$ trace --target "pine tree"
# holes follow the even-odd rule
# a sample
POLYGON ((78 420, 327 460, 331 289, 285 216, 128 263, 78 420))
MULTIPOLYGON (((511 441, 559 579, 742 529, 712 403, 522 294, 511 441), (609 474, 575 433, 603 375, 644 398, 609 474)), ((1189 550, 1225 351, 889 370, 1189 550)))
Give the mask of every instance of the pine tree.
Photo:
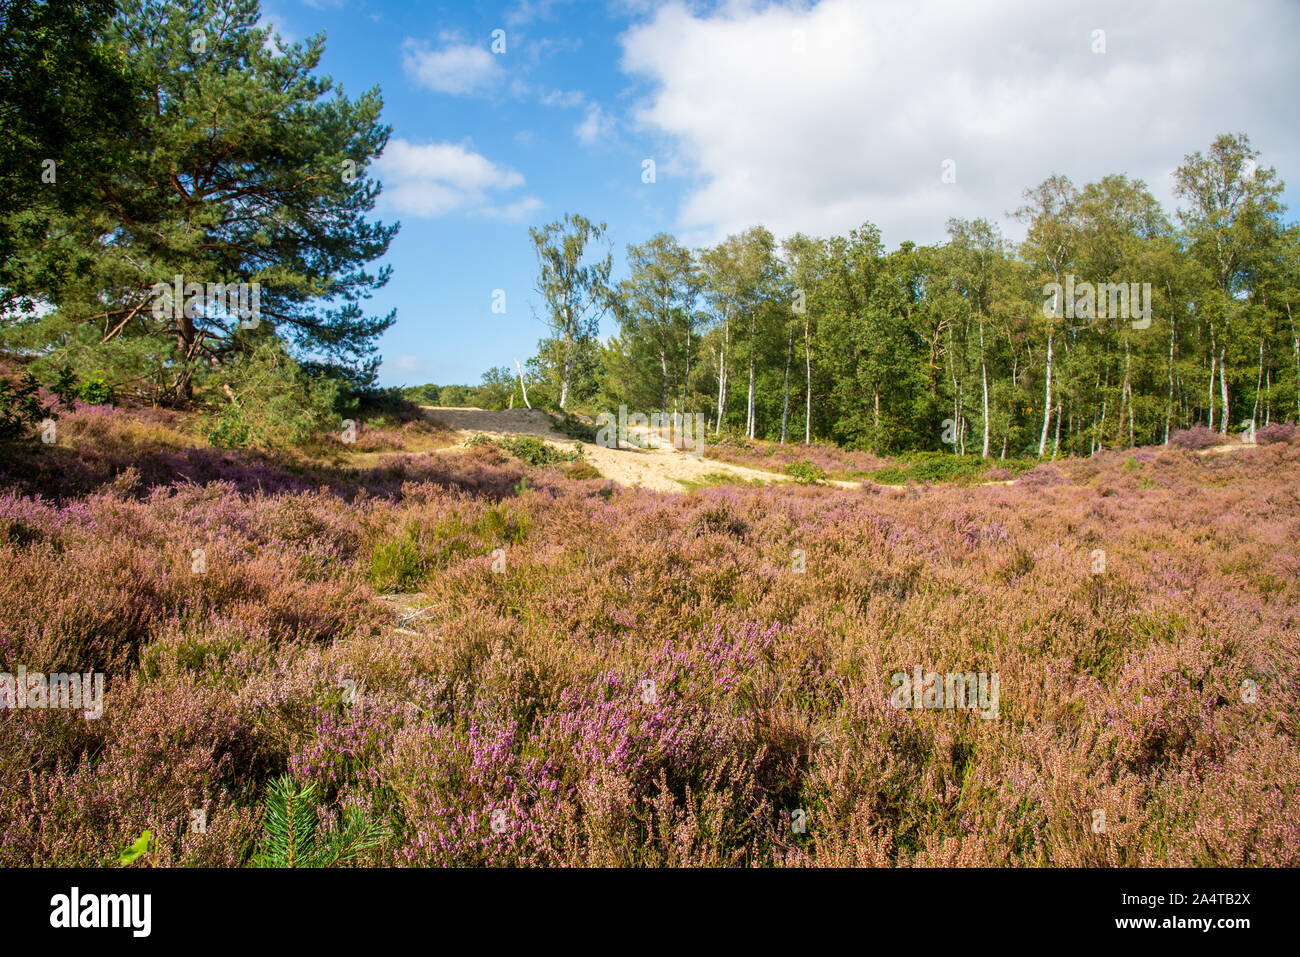
POLYGON ((323 829, 319 824, 317 784, 298 785, 287 774, 270 784, 263 811, 263 836, 252 862, 254 867, 283 868, 318 868, 340 866, 352 863, 383 842, 387 836, 385 828, 354 809, 346 810, 340 825, 323 829))
POLYGON ((185 401, 199 369, 233 360, 245 349, 240 332, 267 322, 300 358, 364 382, 374 378, 374 341, 393 321, 393 316, 367 316, 361 304, 388 279, 388 268, 372 274, 365 265, 385 252, 397 228, 367 221, 379 188, 364 172, 386 143, 390 131, 378 122, 382 103, 377 89, 350 100, 315 72, 325 46, 322 35, 288 46, 258 24, 257 0, 132 0, 107 27, 107 41, 128 59, 135 97, 127 120, 140 129, 125 158, 102 167, 82 155, 64 161, 61 178, 81 183, 95 200, 88 208, 52 216, 43 235, 19 252, 26 287, 54 307, 48 314, 9 322, 7 343, 36 350, 48 366, 95 362, 152 399, 185 401), (210 295, 208 284, 241 284, 258 284, 256 316, 236 315, 210 295), (203 284, 197 309, 160 309, 160 290, 176 281, 203 284))
POLYGON ((15 258, 16 248, 36 242, 44 233, 51 210, 74 216, 94 202, 93 183, 78 171, 107 168, 120 161, 122 149, 133 138, 131 89, 124 55, 107 41, 106 28, 115 8, 114 0, 0 0, 0 290, 13 308, 28 290, 28 279, 39 285, 40 275, 28 276, 15 258))

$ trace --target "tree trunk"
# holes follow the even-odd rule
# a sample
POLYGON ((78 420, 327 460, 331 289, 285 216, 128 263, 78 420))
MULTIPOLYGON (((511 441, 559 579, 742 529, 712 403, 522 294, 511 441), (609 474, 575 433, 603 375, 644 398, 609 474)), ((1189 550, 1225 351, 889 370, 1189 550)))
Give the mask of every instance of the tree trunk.
POLYGON ((1214 429, 1214 370, 1218 361, 1216 354, 1214 354, 1214 323, 1210 324, 1210 415, 1209 428, 1212 433, 1214 429))
POLYGON ((1171 333, 1169 351, 1169 390, 1166 419, 1164 433, 1164 444, 1167 445, 1169 441, 1170 429, 1174 399, 1174 381, 1175 331, 1175 316, 1171 309, 1171 333))
POLYGON ((1109 369, 1107 360, 1105 375, 1102 385, 1102 400, 1101 415, 1097 439, 1097 451, 1104 450, 1104 445, 1108 403, 1109 369))
POLYGON ((1059 450, 1061 414, 1061 403, 1058 401, 1056 412, 1055 435, 1054 446, 1052 458, 1056 460, 1059 450))
POLYGON ((1135 412, 1131 384, 1128 391, 1128 408, 1129 428, 1130 448, 1135 447, 1135 412))
POLYGON ((982 458, 988 459, 990 444, 990 426, 989 393, 986 360, 984 352, 984 340, 982 318, 980 328, 981 366, 983 393, 983 439, 982 458))
POLYGON ((562 410, 566 408, 568 394, 570 386, 571 372, 574 359, 573 354, 573 343, 571 338, 566 338, 562 376, 561 393, 559 404, 562 410))
POLYGON ((1053 332, 1050 328, 1047 342, 1046 365, 1045 398, 1045 410, 1038 455, 1042 457, 1045 453, 1052 409, 1053 332))
POLYGON ((666 351, 662 346, 660 350, 661 366, 661 405, 660 409, 661 413, 665 411, 667 406, 668 390, 668 372, 666 351))
POLYGON ((1135 427, 1132 390, 1131 385, 1131 354, 1129 340, 1125 337, 1125 371, 1122 395, 1122 401, 1128 412, 1130 448, 1135 446, 1135 427))
POLYGON ((805 346, 806 368, 806 407, 805 430, 805 445, 810 444, 811 430, 811 369, 809 321, 805 317, 805 346))
MULTIPOLYGON (((526 386, 520 362, 517 357, 515 360, 518 372, 521 389, 524 401, 527 408, 532 409, 527 395, 526 386)), ((561 408, 564 408, 564 398, 567 397, 567 373, 561 401, 561 408)))
POLYGON ((749 361, 748 381, 747 418, 747 436, 752 440, 755 435, 755 361, 752 355, 749 361))
POLYGON ((174 388, 177 404, 188 405, 193 397, 193 383, 190 362, 196 350, 197 342, 197 334, 192 319, 185 315, 183 304, 177 303, 176 336, 178 352, 183 356, 183 363, 174 388))
POLYGON ((729 341, 729 317, 724 310, 723 335, 719 353, 719 387, 717 415, 715 434, 720 434, 725 416, 725 411, 727 380, 726 352, 729 341))
POLYGON ((683 413, 685 413, 687 402, 687 393, 689 386, 690 363, 691 351, 691 317, 687 315, 686 336, 685 367, 682 383, 682 405, 683 413))
POLYGON ((1260 394, 1263 388, 1264 366, 1264 338, 1261 337, 1259 352, 1259 358, 1256 393, 1251 419, 1252 433, 1256 427, 1260 401, 1260 394))
POLYGON ((1221 424, 1221 433, 1227 435, 1230 418, 1229 399, 1227 382, 1226 355, 1226 343, 1220 347, 1219 364, 1219 376, 1223 409, 1221 424))
POLYGON ((755 438, 756 432, 756 363, 755 358, 757 313, 752 309, 750 313, 749 336, 748 399, 747 404, 747 435, 751 440, 755 438))
POLYGON ((785 367, 784 390, 780 444, 784 445, 786 440, 789 402, 789 382, 793 351, 793 337, 794 329, 792 324, 789 328, 787 358, 785 367))
MULTIPOLYGON (((953 417, 953 454, 961 454, 962 446, 962 433, 964 426, 962 411, 964 404, 955 365, 956 357, 953 335, 950 326, 949 331, 949 352, 950 372, 953 389, 953 400, 954 404, 953 417)), ((877 413, 875 427, 879 434, 879 416, 877 413)), ((879 442, 878 434, 875 442, 879 442)))
POLYGON ((1293 345, 1296 362, 1297 382, 1296 394, 1297 414, 1297 421, 1300 422, 1300 334, 1298 334, 1291 308, 1291 305, 1288 299, 1286 305, 1288 317, 1293 333, 1293 345))

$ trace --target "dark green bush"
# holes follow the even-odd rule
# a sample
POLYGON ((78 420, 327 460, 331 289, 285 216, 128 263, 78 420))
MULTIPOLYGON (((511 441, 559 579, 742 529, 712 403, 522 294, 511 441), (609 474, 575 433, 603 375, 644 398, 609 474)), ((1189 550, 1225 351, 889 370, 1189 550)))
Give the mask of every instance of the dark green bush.
POLYGON ((79 388, 79 395, 82 400, 90 404, 98 405, 113 404, 116 398, 115 393, 111 385, 103 377, 97 377, 87 381, 79 388))
POLYGON ((784 471, 795 479, 798 484, 817 484, 826 479, 826 471, 819 466, 807 461, 790 462, 785 466, 784 471))
POLYGON ((207 418, 204 432, 214 445, 265 450, 305 447, 319 441, 327 430, 342 427, 335 409, 343 393, 342 385, 335 379, 308 376, 288 354, 278 340, 271 338, 260 343, 248 357, 224 372, 223 383, 235 395, 235 401, 227 402, 207 418))
POLYGON ((26 373, 18 383, 13 384, 0 375, 0 440, 8 440, 21 437, 47 417, 54 417, 52 413, 41 404, 38 383, 30 373, 26 373))

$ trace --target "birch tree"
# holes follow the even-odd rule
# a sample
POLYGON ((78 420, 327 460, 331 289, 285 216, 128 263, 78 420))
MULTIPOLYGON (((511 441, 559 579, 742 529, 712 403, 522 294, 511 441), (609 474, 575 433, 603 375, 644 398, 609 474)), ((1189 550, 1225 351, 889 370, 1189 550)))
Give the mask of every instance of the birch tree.
POLYGON ((612 251, 607 248, 603 257, 589 259, 588 247, 602 241, 608 228, 605 223, 595 223, 580 214, 566 214, 562 220, 528 230, 540 265, 536 290, 545 299, 546 321, 561 349, 559 407, 564 410, 567 406, 574 364, 580 345, 587 343, 598 334, 600 318, 609 307, 611 298, 609 281, 612 270, 612 251))

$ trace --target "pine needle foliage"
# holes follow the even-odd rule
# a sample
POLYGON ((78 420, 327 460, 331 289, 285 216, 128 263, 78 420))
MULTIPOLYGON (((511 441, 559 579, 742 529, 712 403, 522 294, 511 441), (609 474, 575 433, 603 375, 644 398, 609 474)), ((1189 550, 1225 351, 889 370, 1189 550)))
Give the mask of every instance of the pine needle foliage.
POLYGON ((385 827, 355 809, 346 810, 338 827, 321 827, 318 822, 319 794, 316 784, 299 785, 287 774, 270 784, 263 812, 263 837, 251 864, 256 867, 283 868, 318 868, 344 866, 355 862, 368 851, 380 845, 388 835, 385 827))

